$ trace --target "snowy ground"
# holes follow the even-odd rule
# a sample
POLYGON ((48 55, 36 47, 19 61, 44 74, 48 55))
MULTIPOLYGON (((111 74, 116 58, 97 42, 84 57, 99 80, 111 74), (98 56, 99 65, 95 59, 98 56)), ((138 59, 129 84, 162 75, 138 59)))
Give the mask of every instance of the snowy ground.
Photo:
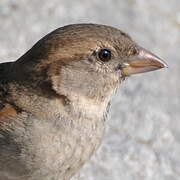
POLYGON ((102 145, 97 153, 88 164, 86 164, 80 174, 79 180, 180 180, 180 77, 180 0, 152 0, 150 1, 144 0, 62 0, 0 0, 0 58, 1 62, 17 59, 39 39, 47 33, 58 27, 66 24, 88 22, 98 23, 111 25, 119 28, 127 32, 140 44, 158 55, 167 61, 171 68, 131 77, 123 84, 114 99, 107 125, 107 132, 102 145))

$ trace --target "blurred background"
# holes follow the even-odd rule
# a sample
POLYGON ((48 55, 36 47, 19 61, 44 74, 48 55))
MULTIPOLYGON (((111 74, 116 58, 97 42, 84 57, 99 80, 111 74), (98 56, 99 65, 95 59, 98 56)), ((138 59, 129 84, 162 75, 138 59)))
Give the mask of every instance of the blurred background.
POLYGON ((96 154, 84 167, 76 178, 83 180, 180 180, 180 0, 152 0, 150 1, 144 0, 45 0, 0 0, 0 62, 15 60, 28 50, 37 41, 49 32, 63 25, 74 23, 88 23, 86 22, 105 24, 114 26, 130 34, 136 42, 155 53, 163 59, 169 64, 169 68, 140 75, 133 76, 121 85, 120 89, 113 100, 105 135, 102 145, 96 154))

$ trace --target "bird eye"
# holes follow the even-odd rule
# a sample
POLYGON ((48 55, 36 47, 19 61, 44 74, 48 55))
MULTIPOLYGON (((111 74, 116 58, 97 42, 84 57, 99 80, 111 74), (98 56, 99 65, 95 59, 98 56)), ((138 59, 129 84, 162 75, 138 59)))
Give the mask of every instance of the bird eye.
POLYGON ((106 62, 110 60, 111 58, 111 51, 108 49, 101 49, 98 53, 98 57, 101 61, 106 62))

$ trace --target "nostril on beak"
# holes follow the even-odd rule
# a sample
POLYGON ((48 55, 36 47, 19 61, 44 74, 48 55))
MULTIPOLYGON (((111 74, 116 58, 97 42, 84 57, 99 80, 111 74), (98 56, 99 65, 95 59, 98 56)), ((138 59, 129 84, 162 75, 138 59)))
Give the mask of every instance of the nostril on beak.
POLYGON ((147 50, 143 48, 139 47, 139 51, 138 54, 131 57, 130 57, 128 62, 123 64, 122 69, 124 75, 129 75, 134 74, 147 72, 157 70, 163 68, 167 68, 168 66, 164 61, 152 53, 147 50))

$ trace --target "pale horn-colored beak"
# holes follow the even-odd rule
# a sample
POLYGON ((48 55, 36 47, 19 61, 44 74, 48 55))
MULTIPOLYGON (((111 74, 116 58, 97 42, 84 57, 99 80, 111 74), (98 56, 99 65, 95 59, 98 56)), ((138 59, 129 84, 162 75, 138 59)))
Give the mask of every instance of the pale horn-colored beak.
POLYGON ((138 55, 134 55, 136 56, 130 58, 128 62, 124 63, 122 69, 122 73, 126 76, 133 74, 142 73, 156 70, 162 68, 166 67, 167 69, 168 65, 165 62, 155 55, 147 50, 141 47, 139 47, 139 51, 138 55))

